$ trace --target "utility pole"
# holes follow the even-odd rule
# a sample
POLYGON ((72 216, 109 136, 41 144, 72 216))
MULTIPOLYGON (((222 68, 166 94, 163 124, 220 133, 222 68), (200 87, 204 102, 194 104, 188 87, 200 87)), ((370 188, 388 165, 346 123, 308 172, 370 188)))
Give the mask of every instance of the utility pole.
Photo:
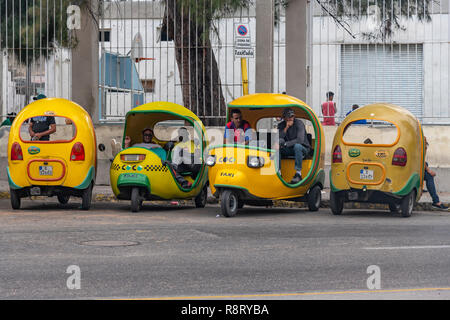
POLYGON ((309 0, 290 0, 286 9, 286 84, 287 94, 294 96, 306 102, 307 98, 308 64, 308 27, 307 23, 308 19, 308 10, 309 0))
POLYGON ((274 75, 273 68, 273 47, 274 35, 273 31, 274 27, 274 0, 257 0, 256 3, 256 53, 255 51, 256 61, 255 88, 257 93, 273 93, 273 79, 274 75))
MULTIPOLYGON (((72 51, 72 100, 86 109, 89 113, 94 123, 98 123, 100 118, 99 114, 98 97, 99 53, 98 46, 98 38, 99 32, 97 24, 92 14, 99 13, 99 5, 103 1, 93 0, 86 4, 91 6, 90 10, 84 6, 81 7, 81 21, 80 28, 72 31, 76 34, 78 41, 78 45, 72 51)), ((99 19, 98 15, 96 18, 99 19)))

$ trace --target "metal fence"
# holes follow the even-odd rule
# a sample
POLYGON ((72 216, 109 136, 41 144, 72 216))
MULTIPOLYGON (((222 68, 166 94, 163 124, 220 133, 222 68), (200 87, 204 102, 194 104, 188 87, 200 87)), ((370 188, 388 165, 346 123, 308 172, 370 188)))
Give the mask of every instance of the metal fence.
POLYGON ((428 1, 404 0, 400 1, 390 0, 365 1, 361 0, 343 1, 321 1, 317 0, 312 2, 312 8, 310 12, 312 47, 311 61, 312 71, 310 102, 323 117, 321 105, 326 99, 326 93, 332 90, 337 107, 336 120, 341 121, 352 108, 353 104, 362 105, 378 102, 388 102, 405 107, 418 117, 423 124, 449 124, 450 120, 449 43, 450 38, 449 11, 449 0, 428 1))
MULTIPOLYGON (((209 125, 222 124, 225 117, 225 105, 242 94, 241 60, 234 57, 234 32, 236 23, 249 24, 251 45, 257 53, 260 44, 256 43, 256 1, 248 1, 246 6, 228 9, 213 7, 220 2, 211 0, 182 1, 168 0, 154 1, 148 0, 100 1, 99 32, 99 86, 98 105, 101 121, 122 121, 126 112, 135 106, 143 103, 162 100, 178 103, 189 107, 209 125)), ((326 100, 326 92, 333 91, 337 108, 336 121, 341 121, 354 104, 363 105, 375 102, 389 102, 407 107, 425 124, 449 124, 450 86, 450 48, 449 0, 315 0, 309 2, 308 33, 309 75, 306 101, 323 120, 321 104, 326 100), (390 25, 393 29, 391 36, 383 31, 390 25)), ((32 97, 42 92, 48 96, 72 98, 72 37, 67 23, 71 13, 67 9, 73 2, 66 0, 0 0, 1 86, 1 116, 18 111, 32 101, 32 97)), ((285 1, 273 1, 275 6, 273 57, 273 92, 286 92, 286 28, 285 1)), ((256 58, 248 58, 247 62, 248 70, 249 93, 255 93, 256 58)))
MULTIPOLYGON (((146 102, 162 100, 174 102, 190 108, 208 124, 224 123, 226 104, 243 94, 241 60, 234 57, 234 29, 237 23, 248 23, 252 47, 256 48, 256 29, 255 4, 249 1, 249 6, 226 10, 214 7, 212 0, 197 0, 194 5, 180 6, 180 1, 165 0, 161 1, 130 1, 105 3, 103 16, 100 21, 101 47, 100 105, 103 120, 121 119, 131 107, 146 102), (129 64, 132 70, 124 81, 115 81, 117 72, 125 75, 125 69, 129 64), (115 67, 113 60, 121 60, 120 67, 115 67)), ((274 39, 275 72, 274 81, 276 92, 285 91, 284 74, 284 14, 275 26, 274 39)), ((249 88, 250 93, 255 93, 255 59, 250 57, 247 61, 249 88)))
POLYGON ((48 96, 71 98, 71 49, 72 38, 70 32, 66 27, 67 11, 70 2, 63 0, 36 0, 32 1, 18 0, 0 0, 0 42, 1 46, 0 69, 1 97, 0 114, 4 116, 12 113, 16 113, 32 101, 32 98, 40 94, 44 94, 48 96))

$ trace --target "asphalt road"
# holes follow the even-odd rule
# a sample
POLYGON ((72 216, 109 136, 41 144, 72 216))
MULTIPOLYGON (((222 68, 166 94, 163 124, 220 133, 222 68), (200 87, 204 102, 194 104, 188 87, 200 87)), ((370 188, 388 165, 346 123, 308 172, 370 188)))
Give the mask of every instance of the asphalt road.
POLYGON ((88 213, 79 209, 79 202, 62 206, 54 200, 44 202, 24 200, 22 210, 12 211, 8 200, 0 200, 0 299, 158 298, 217 299, 450 299, 450 212, 414 212, 410 219, 385 211, 348 210, 341 216, 333 216, 327 208, 314 213, 303 209, 246 207, 233 218, 223 218, 217 205, 202 209, 186 206, 145 204, 141 213, 130 213, 128 202, 96 202, 88 213))

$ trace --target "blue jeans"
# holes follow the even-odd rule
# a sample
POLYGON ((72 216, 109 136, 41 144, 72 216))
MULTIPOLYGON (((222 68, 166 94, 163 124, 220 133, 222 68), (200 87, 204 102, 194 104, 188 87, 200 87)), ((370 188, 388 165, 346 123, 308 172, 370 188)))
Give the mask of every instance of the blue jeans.
MULTIPOLYGON (((289 156, 294 156, 295 158, 295 170, 300 172, 302 168, 302 163, 303 159, 307 156, 309 152, 309 148, 306 147, 301 144, 295 144, 294 146, 282 148, 280 150, 281 158, 283 158, 289 156)), ((281 168, 281 165, 278 167, 281 168)))
POLYGON ((429 173, 425 171, 424 179, 426 183, 427 189, 429 193, 432 198, 433 203, 435 204, 440 202, 439 198, 437 194, 436 189, 434 182, 434 177, 429 174, 429 173))

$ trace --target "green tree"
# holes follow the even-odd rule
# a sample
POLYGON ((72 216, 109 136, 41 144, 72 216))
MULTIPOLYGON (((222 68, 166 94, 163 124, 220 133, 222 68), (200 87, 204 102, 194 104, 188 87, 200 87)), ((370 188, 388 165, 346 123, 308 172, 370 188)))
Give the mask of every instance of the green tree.
POLYGON ((218 66, 211 44, 211 35, 214 28, 213 21, 240 8, 246 8, 253 2, 245 0, 167 0, 162 28, 167 32, 167 36, 175 42, 175 53, 182 86, 182 93, 184 105, 196 113, 206 125, 223 125, 223 120, 218 117, 224 114, 225 106, 218 66))
POLYGON ((401 23, 400 19, 416 19, 422 22, 431 22, 431 6, 438 3, 434 0, 343 0, 316 0, 325 12, 333 17, 338 24, 345 28, 342 19, 346 18, 353 22, 374 14, 379 24, 374 32, 363 33, 362 36, 367 39, 374 40, 380 39, 383 41, 389 40, 396 31, 407 29, 401 23))
MULTIPOLYGON (((209 125, 217 125, 222 124, 222 120, 215 116, 223 114, 225 103, 221 87, 221 81, 215 56, 211 46, 211 34, 215 31, 213 21, 242 8, 247 8, 255 2, 248 0, 166 0, 166 5, 162 28, 175 43, 176 59, 181 80, 183 100, 185 105, 195 112, 209 125)), ((379 8, 375 12, 380 23, 376 32, 364 34, 365 38, 386 40, 397 30, 404 29, 400 23, 400 17, 416 18, 422 21, 430 21, 431 17, 429 9, 434 0, 316 0, 322 7, 324 11, 335 19, 336 23, 346 28, 343 18, 357 20, 370 14, 373 10, 373 6, 379 8)), ((277 24, 281 7, 288 8, 290 0, 275 0, 275 24, 277 24)))
POLYGON ((26 82, 26 101, 29 101, 31 81, 31 66, 33 62, 41 59, 45 59, 54 52, 55 48, 74 48, 78 42, 76 36, 67 27, 67 9, 69 5, 77 5, 81 7, 85 6, 90 7, 90 0, 0 0, 0 48, 8 50, 8 54, 13 55, 19 62, 27 67, 26 82))

